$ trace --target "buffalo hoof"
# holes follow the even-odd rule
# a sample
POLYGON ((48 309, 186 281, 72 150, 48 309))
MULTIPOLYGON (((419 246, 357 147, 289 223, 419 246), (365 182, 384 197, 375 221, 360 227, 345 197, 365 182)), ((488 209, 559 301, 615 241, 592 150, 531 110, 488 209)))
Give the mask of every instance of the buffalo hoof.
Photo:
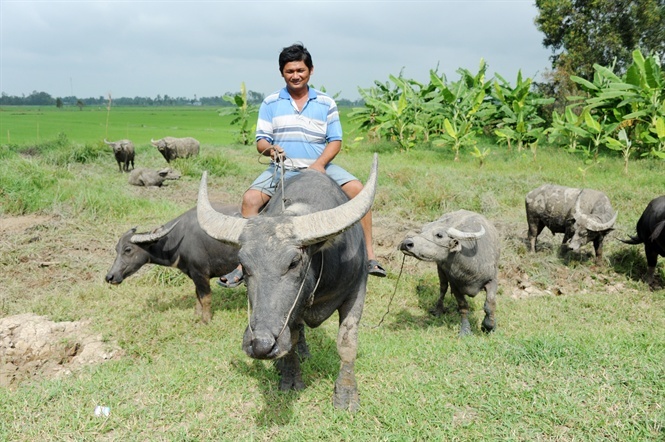
POLYGON ((305 385, 302 379, 298 360, 296 355, 290 354, 284 358, 276 361, 276 367, 280 374, 280 378, 279 389, 282 391, 297 390, 301 390, 305 388, 305 385), (291 361, 289 361, 289 358, 295 358, 295 364, 291 361))
POLYGON ((299 375, 297 376, 293 376, 287 377, 283 376, 280 380, 279 389, 280 391, 301 390, 305 389, 305 385, 299 375))
POLYGON ((357 387, 342 386, 338 381, 335 386, 333 398, 333 404, 335 408, 347 410, 351 412, 355 412, 359 410, 360 405, 357 387))
POLYGON ((460 329, 459 336, 461 338, 472 335, 472 333, 470 325, 468 321, 468 320, 462 322, 460 329))
POLYGON ((441 307, 437 305, 429 310, 430 314, 435 317, 439 317, 449 312, 449 309, 442 307, 441 307))
POLYGON ((481 325, 481 330, 486 333, 489 333, 493 332, 496 328, 496 322, 495 320, 491 320, 486 317, 483 321, 481 325))

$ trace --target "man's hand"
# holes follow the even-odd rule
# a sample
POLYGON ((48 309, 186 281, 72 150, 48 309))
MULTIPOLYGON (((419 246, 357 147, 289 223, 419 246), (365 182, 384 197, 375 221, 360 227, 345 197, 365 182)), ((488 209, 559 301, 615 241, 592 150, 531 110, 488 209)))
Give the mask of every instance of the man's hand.
POLYGON ((271 157, 274 162, 278 163, 286 158, 284 151, 281 147, 277 145, 274 145, 271 147, 270 154, 271 157))
POLYGON ((311 169, 316 170, 320 172, 325 174, 326 172, 325 167, 319 165, 315 163, 311 165, 307 168, 311 169))

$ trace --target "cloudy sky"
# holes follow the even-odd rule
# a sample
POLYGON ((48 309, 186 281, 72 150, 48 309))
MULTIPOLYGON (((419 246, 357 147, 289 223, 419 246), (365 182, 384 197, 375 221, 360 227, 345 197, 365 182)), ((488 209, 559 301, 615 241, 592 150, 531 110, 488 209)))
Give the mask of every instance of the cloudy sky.
POLYGON ((383 1, 360 0, 241 1, 69 0, 0 0, 0 91, 10 95, 28 95, 34 91, 46 92, 55 97, 74 96, 81 98, 105 96, 124 97, 168 95, 174 97, 215 96, 239 90, 242 81, 251 90, 266 94, 283 86, 277 63, 279 50, 298 40, 312 52, 315 69, 310 84, 349 99, 359 98, 358 88, 370 88, 376 80, 386 83, 390 74, 397 75, 402 70, 405 77, 428 83, 430 70, 438 68, 451 81, 458 79, 457 69, 461 67, 476 73, 481 57, 487 62, 489 75, 497 73, 513 83, 519 69, 526 76, 538 79, 549 66, 550 51, 542 46, 543 34, 532 24, 537 12, 534 0, 429 0, 383 1))

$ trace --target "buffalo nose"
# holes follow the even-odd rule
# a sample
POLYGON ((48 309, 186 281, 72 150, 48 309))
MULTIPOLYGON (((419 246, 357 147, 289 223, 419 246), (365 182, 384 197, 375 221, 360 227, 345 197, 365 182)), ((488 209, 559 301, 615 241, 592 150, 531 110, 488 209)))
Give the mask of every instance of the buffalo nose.
POLYGON ((400 245, 400 250, 403 251, 410 251, 414 246, 413 240, 409 239, 405 239, 400 245))
POLYGON ((252 341, 252 349, 253 357, 261 359, 270 357, 276 344, 275 340, 272 336, 264 335, 266 336, 255 337, 252 341))

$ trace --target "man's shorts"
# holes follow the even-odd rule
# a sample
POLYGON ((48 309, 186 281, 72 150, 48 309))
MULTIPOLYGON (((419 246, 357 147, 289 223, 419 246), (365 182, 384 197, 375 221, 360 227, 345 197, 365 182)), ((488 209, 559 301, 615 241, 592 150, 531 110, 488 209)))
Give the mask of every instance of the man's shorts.
MULTIPOLYGON (((253 182, 250 188, 261 192, 271 197, 275 194, 275 190, 281 179, 281 168, 277 168, 275 164, 271 163, 269 167, 253 182)), ((341 167, 333 164, 328 164, 325 169, 327 175, 335 181, 340 187, 353 180, 358 179, 341 167)), ((284 176, 285 180, 299 173, 303 169, 286 169, 284 176)))

